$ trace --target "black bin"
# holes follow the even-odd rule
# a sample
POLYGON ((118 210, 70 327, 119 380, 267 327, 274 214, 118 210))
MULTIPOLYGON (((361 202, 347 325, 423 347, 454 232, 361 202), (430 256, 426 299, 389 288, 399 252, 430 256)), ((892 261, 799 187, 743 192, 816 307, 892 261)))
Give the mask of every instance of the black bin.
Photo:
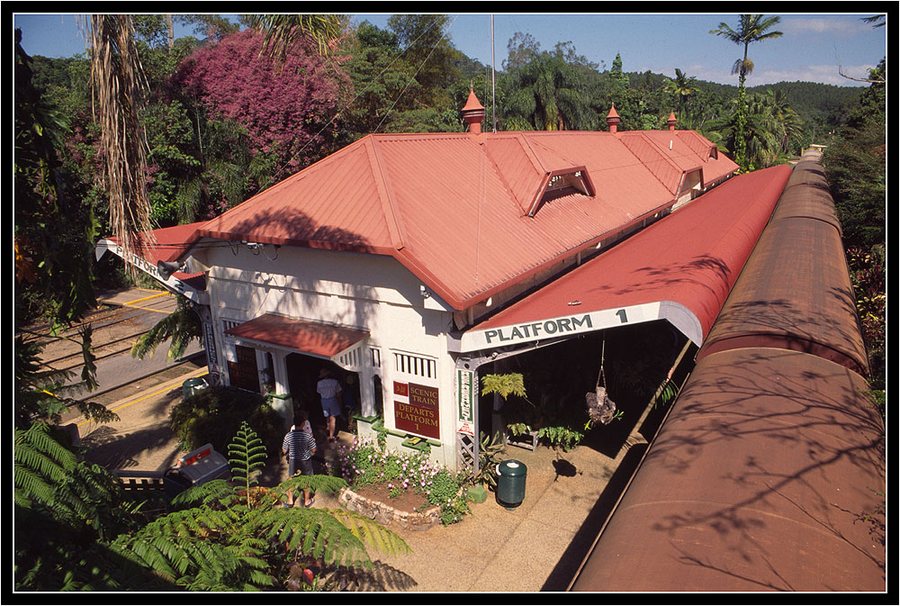
POLYGON ((527 472, 527 468, 525 464, 517 460, 506 460, 497 465, 497 479, 496 498, 498 503, 507 508, 516 508, 524 501, 527 472))
POLYGON ((184 400, 198 393, 209 386, 204 378, 190 378, 183 382, 182 387, 182 396, 184 400))

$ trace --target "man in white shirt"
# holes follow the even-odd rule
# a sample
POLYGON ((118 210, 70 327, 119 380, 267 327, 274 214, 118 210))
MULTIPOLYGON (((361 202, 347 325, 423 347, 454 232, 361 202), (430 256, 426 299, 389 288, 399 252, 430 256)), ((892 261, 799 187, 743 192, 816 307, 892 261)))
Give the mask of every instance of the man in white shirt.
POLYGON ((336 417, 341 414, 341 406, 339 396, 342 390, 340 383, 330 375, 329 371, 323 368, 319 374, 319 380, 317 384, 317 391, 321 398, 323 413, 327 421, 328 433, 328 441, 333 443, 336 439, 336 417))

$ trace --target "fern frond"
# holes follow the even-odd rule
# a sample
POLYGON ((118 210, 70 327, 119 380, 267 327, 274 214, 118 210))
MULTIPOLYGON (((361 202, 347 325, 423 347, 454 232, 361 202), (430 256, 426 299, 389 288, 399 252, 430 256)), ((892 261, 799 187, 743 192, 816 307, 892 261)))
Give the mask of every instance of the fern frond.
POLYGON ((16 466, 14 472, 14 482, 15 490, 14 494, 15 502, 18 506, 29 508, 33 507, 35 503, 48 503, 52 500, 55 487, 47 482, 43 476, 26 467, 16 466))
POLYGON ((481 379, 482 387, 481 395, 486 395, 494 393, 498 394, 505 400, 510 395, 514 395, 525 398, 527 395, 522 373, 507 373, 503 374, 487 374, 481 379))
POLYGON ((180 576, 173 564, 179 560, 179 555, 172 557, 172 551, 177 550, 178 546, 169 541, 166 549, 160 549, 159 543, 164 540, 160 537, 155 537, 151 541, 139 538, 122 547, 129 551, 145 566, 154 570, 166 579, 175 580, 180 576))
POLYGON ((233 440, 228 446, 228 454, 233 476, 236 482, 243 486, 247 505, 251 505, 251 496, 250 489, 257 484, 257 472, 265 466, 266 450, 261 439, 246 421, 242 421, 241 426, 233 440))
POLYGON ((26 430, 16 429, 15 434, 15 460, 37 471, 48 474, 55 480, 65 477, 66 473, 74 467, 77 462, 76 455, 59 442, 53 438, 47 425, 38 421, 26 430))
POLYGON ((198 485, 191 486, 171 499, 171 505, 177 507, 191 507, 199 505, 209 505, 213 503, 225 504, 231 498, 235 496, 234 489, 227 480, 221 479, 217 479, 198 485))
POLYGON ((275 508, 268 510, 258 510, 249 525, 255 535, 285 543, 289 549, 301 551, 304 555, 321 560, 329 564, 348 565, 369 565, 371 561, 362 542, 328 510, 316 509, 275 508))
POLYGON ((351 511, 340 509, 330 511, 332 515, 347 528, 368 547, 389 555, 398 555, 412 553, 411 549, 401 536, 384 526, 368 518, 351 511))

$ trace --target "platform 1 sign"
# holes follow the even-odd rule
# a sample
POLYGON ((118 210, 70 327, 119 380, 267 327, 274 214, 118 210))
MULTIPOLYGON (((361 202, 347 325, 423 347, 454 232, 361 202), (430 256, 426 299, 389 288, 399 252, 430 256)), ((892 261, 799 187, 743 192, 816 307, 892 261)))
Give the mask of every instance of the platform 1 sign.
POLYGON ((469 370, 461 369, 457 369, 456 383, 458 412, 457 425, 457 429, 458 433, 463 433, 470 436, 474 436, 473 394, 476 390, 475 383, 475 373, 469 370))
POLYGON ((398 385, 395 382, 395 395, 408 395, 408 402, 404 402, 395 398, 394 403, 395 426, 399 430, 430 438, 440 439, 439 412, 439 392, 438 388, 409 383, 405 389, 397 389, 398 385), (408 394, 402 394, 404 390, 408 394))
POLYGON ((480 329, 476 327, 464 333, 457 339, 451 339, 448 345, 449 351, 466 352, 492 349, 525 343, 578 335, 627 324, 631 324, 666 318, 661 315, 661 310, 669 311, 680 304, 667 302, 664 307, 659 300, 620 308, 602 309, 579 314, 563 316, 480 329))

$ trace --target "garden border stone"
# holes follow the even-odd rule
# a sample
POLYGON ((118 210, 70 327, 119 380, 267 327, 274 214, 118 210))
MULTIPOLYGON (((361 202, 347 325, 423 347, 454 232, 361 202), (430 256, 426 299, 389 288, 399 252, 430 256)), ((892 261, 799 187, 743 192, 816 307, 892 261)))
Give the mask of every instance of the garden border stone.
POLYGON ((341 507, 367 517, 387 526, 395 524, 401 528, 412 530, 424 530, 440 524, 441 510, 439 506, 431 506, 421 512, 408 512, 398 510, 383 502, 371 500, 356 493, 349 488, 342 488, 338 496, 338 501, 341 507))

